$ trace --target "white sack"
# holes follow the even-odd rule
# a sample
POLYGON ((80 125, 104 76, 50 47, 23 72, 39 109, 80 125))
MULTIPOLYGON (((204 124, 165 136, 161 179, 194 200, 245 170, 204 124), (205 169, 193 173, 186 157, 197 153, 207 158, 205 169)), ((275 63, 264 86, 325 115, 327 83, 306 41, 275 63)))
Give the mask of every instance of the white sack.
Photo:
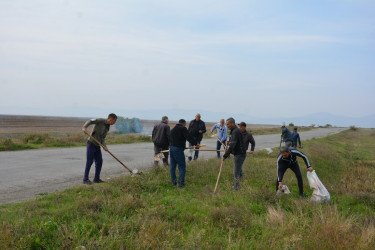
POLYGON ((319 203, 329 202, 330 200, 330 195, 326 188, 325 187, 321 182, 318 177, 315 171, 314 169, 312 172, 307 171, 307 178, 309 182, 310 188, 314 189, 311 200, 315 201, 319 203))
POLYGON ((277 190, 276 195, 279 195, 283 193, 286 194, 290 194, 291 193, 289 189, 286 185, 282 185, 282 186, 281 190, 277 190))

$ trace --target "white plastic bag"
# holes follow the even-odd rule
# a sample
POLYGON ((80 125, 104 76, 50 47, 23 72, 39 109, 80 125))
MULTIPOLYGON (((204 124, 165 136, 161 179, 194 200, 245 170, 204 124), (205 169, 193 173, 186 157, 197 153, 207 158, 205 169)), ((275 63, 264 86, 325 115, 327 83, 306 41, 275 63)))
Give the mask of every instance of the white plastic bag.
POLYGON ((319 203, 329 202, 330 200, 330 195, 326 188, 325 187, 321 182, 318 177, 315 171, 314 169, 312 172, 307 171, 307 178, 309 182, 310 188, 314 189, 311 200, 315 201, 319 203))
POLYGON ((286 185, 282 185, 282 186, 281 190, 277 190, 276 194, 277 196, 283 194, 289 194, 291 193, 289 189, 286 185))

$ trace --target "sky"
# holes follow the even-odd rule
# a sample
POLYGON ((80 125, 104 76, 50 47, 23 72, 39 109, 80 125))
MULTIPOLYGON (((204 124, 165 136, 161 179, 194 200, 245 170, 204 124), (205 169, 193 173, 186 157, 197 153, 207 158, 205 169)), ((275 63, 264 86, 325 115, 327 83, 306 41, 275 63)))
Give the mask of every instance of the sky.
POLYGON ((242 0, 224 1, 128 0, 47 0, 0 0, 0 114, 41 115, 88 117, 103 117, 114 111, 120 115, 156 119, 171 112, 176 120, 200 111, 203 120, 205 113, 217 114, 218 119, 225 114, 244 114, 248 117, 269 118, 277 116, 295 117, 324 112, 337 116, 358 117, 374 115, 375 95, 375 1, 358 0, 292 1, 284 0, 260 1, 242 0))

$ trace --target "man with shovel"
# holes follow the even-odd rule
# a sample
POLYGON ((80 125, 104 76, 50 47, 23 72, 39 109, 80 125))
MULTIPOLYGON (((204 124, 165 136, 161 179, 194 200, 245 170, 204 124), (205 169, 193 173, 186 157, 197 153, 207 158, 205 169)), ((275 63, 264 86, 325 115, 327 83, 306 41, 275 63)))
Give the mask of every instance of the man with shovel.
POLYGON ((307 157, 301 152, 298 150, 294 148, 290 148, 287 146, 283 146, 280 150, 280 154, 278 155, 277 162, 277 172, 278 174, 276 184, 276 191, 281 190, 283 185, 282 182, 284 174, 289 167, 293 172, 294 172, 298 182, 299 193, 300 197, 304 198, 303 189, 303 182, 302 177, 298 163, 297 158, 297 156, 303 159, 307 167, 309 172, 310 172, 314 171, 310 164, 307 157))
POLYGON ((211 129, 211 134, 216 128, 217 132, 217 141, 216 150, 218 150, 217 153, 217 158, 220 158, 220 150, 222 145, 225 145, 227 138, 227 126, 226 128, 224 119, 221 119, 220 122, 215 124, 211 129))
POLYGON ((186 127, 186 122, 184 119, 180 119, 178 124, 171 130, 170 137, 170 169, 171 179, 172 185, 177 185, 176 174, 176 165, 178 165, 179 173, 178 183, 178 187, 183 188, 185 187, 185 183, 186 163, 185 158, 184 151, 186 147, 186 141, 187 139, 191 145, 196 145, 196 142, 192 136, 190 136, 186 127))
POLYGON ((95 160, 95 176, 93 182, 98 183, 104 182, 100 178, 100 174, 103 162, 101 150, 100 146, 97 141, 101 143, 105 151, 108 151, 107 147, 105 143, 105 138, 109 130, 110 126, 116 124, 117 116, 113 113, 109 114, 107 119, 97 118, 99 119, 90 119, 84 124, 82 129, 85 134, 88 134, 87 129, 90 125, 94 125, 91 135, 87 142, 87 158, 84 176, 83 183, 89 185, 93 183, 89 179, 89 174, 91 166, 95 160), (94 139, 90 138, 93 137, 94 139))

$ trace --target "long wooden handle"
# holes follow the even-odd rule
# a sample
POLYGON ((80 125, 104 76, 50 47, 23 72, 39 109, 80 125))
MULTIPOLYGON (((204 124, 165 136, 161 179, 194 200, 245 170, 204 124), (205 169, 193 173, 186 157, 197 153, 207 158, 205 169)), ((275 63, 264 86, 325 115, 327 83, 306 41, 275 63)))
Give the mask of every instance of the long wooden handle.
MULTIPOLYGON (((133 173, 127 166, 114 155, 108 150, 108 147, 106 151, 114 158, 122 165, 131 173, 133 173)), ((103 144, 98 141, 97 139, 86 132, 85 131, 83 132, 87 135, 93 140, 100 145, 103 149, 106 148, 103 144)))
POLYGON ((220 177, 221 173, 224 161, 223 159, 221 162, 221 164, 218 176, 214 191, 215 194, 218 186, 218 184, 220 177))
MULTIPOLYGON (((206 144, 202 144, 198 145, 185 148, 187 149, 192 149, 206 146, 206 144)), ((164 153, 169 152, 169 150, 168 150, 164 150, 159 152, 164 153)))
POLYGON ((217 135, 218 142, 219 141, 221 143, 224 148, 224 150, 226 150, 226 146, 224 144, 219 138, 217 135))

